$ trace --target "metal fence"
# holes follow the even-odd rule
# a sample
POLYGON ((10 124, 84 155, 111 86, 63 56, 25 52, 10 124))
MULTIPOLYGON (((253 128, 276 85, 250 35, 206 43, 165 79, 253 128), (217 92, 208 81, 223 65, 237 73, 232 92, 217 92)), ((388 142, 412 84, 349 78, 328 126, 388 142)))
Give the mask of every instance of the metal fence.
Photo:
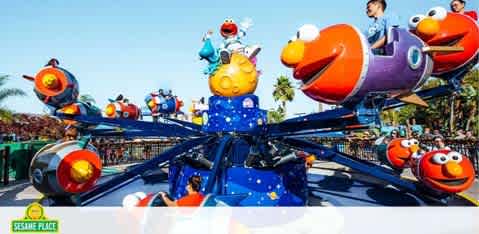
MULTIPOLYGON (((379 147, 375 143, 376 140, 345 139, 331 138, 312 138, 312 140, 318 143, 325 145, 334 149, 339 152, 347 154, 354 158, 357 158, 370 161, 379 161, 377 152, 379 147)), ((445 144, 453 150, 458 152, 468 157, 472 163, 476 172, 476 176, 479 176, 479 140, 445 140, 445 144)), ((430 140, 421 140, 420 143, 422 148, 428 149, 434 147, 434 141, 430 140)))
POLYGON ((93 143, 97 149, 99 153, 101 159, 104 166, 110 166, 119 164, 134 163, 143 161, 151 159, 155 156, 160 154, 169 148, 177 144, 180 141, 169 139, 163 140, 134 141, 105 142, 101 143, 93 143))
MULTIPOLYGON (((152 158, 178 143, 178 141, 172 140, 159 140, 155 141, 126 142, 106 143, 96 145, 98 149, 104 165, 113 165, 123 163, 144 161, 152 158)), ((370 161, 379 161, 377 152, 379 146, 375 144, 375 140, 368 140, 336 138, 312 138, 312 140, 332 148, 339 152, 347 154, 352 157, 370 161)), ((479 174, 479 141, 461 140, 445 140, 446 145, 452 149, 468 157, 472 162, 477 174, 479 174)), ((421 146, 424 148, 430 148, 434 146, 434 142, 429 140, 421 140, 421 146)))
MULTIPOLYGON (((140 141, 124 141, 116 139, 112 139, 99 142, 91 142, 98 150, 103 166, 112 166, 122 164, 138 163, 153 158, 179 142, 179 141, 173 139, 140 141)), ((6 146, 0 149, 0 186, 5 186, 14 181, 27 179, 30 162, 38 149, 33 149, 32 145, 30 145, 24 150, 23 148, 21 154, 10 146, 6 146)))
MULTIPOLYGON (((93 143, 97 148, 104 166, 111 166, 115 165, 141 162, 152 158, 160 154, 181 141, 173 139, 166 139, 164 140, 126 141, 118 140, 94 141, 93 143)), ((375 144, 375 140, 353 140, 333 138, 313 138, 312 140, 323 145, 331 147, 340 152, 350 155, 352 157, 372 161, 378 161, 378 154, 377 156, 378 145, 375 144)), ((476 175, 479 175, 479 141, 447 140, 444 142, 452 149, 461 153, 469 158, 473 164, 476 171, 476 175)), ((10 157, 8 148, 6 149, 0 149, 0 152, 2 172, 0 176, 1 184, 8 184, 8 172, 12 170, 11 166, 8 162, 10 157)), ((426 141, 422 140, 420 144, 424 147, 433 147, 433 141, 426 141)), ((30 156, 24 160, 31 160, 30 156)), ((24 164, 29 166, 29 163, 24 164)), ((26 172, 29 169, 25 168, 26 172)))

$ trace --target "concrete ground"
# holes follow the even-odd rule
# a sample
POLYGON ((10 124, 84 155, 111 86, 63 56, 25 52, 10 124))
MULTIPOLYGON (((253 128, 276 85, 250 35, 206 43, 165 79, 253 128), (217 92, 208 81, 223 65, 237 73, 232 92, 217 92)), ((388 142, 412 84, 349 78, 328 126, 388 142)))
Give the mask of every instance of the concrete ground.
MULTIPOLYGON (((333 162, 321 161, 317 161, 314 166, 314 168, 310 169, 309 173, 316 173, 324 175, 334 175, 336 170, 340 170, 345 172, 350 175, 352 179, 356 179, 362 181, 366 181, 375 183, 375 182, 379 183, 383 183, 383 182, 373 177, 356 172, 353 171, 349 168, 339 164, 333 162)), ((479 201, 479 179, 476 178, 473 186, 463 193, 467 196, 478 201, 479 201)), ((410 179, 415 179, 415 178, 410 169, 406 169, 400 176, 410 179)))
MULTIPOLYGON (((24 206, 41 198, 42 196, 39 192, 35 190, 28 180, 15 182, 5 187, 0 187, 0 206, 24 206)), ((338 171, 341 171, 341 175, 356 180, 374 183, 385 183, 377 179, 360 173, 352 171, 348 168, 338 164, 330 162, 318 161, 314 164, 314 168, 309 169, 309 173, 330 176, 336 176, 338 171)), ((475 184, 467 191, 463 193, 469 197, 479 201, 479 180, 476 179, 475 184)), ((114 171, 121 172, 132 164, 104 168, 104 172, 110 173, 114 171)), ((409 170, 406 170, 402 175, 409 178, 414 178, 409 170)), ((327 205, 320 201, 316 202, 312 201, 315 203, 327 205)))
MULTIPOLYGON (((8 186, 4 187, 0 186, 0 206, 24 206, 38 200, 42 198, 42 194, 37 191, 31 184, 28 180, 23 180, 19 181, 15 181, 11 182, 8 186)), ((123 165, 113 166, 109 167, 105 167, 102 171, 103 175, 108 175, 124 171, 128 167, 134 164, 125 164, 123 165)))

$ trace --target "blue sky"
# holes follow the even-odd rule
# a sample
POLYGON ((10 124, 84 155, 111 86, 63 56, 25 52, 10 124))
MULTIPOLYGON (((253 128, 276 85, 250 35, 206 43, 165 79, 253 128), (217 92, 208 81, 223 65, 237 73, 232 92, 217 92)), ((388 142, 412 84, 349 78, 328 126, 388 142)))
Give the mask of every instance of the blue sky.
MULTIPOLYGON (((143 105, 143 99, 146 94, 161 87, 170 88, 189 106, 191 99, 210 96, 206 77, 201 72, 206 64, 198 59, 197 51, 202 47, 201 38, 208 29, 214 29, 214 44, 219 44, 221 39, 218 33, 219 26, 226 17, 233 17, 237 22, 246 17, 252 18, 254 23, 245 40, 246 43, 259 43, 264 48, 258 56, 258 67, 262 72, 256 93, 261 99, 261 108, 268 109, 276 106, 271 95, 276 77, 282 74, 291 76, 291 71, 281 64, 279 57, 282 48, 298 27, 306 23, 316 24, 319 28, 338 23, 349 23, 364 29, 369 21, 365 14, 365 1, 354 0, 340 1, 260 1, 256 0, 230 1, 202 1, 185 0, 181 1, 61 1, 57 0, 29 1, 1 1, 0 26, 2 34, 0 38, 0 74, 7 74, 12 76, 7 86, 20 88, 28 92, 28 97, 8 99, 6 106, 18 112, 43 113, 44 105, 34 96, 32 83, 20 78, 22 74, 34 75, 51 57, 58 58, 62 66, 74 74, 80 83, 80 93, 91 94, 97 101, 98 106, 103 109, 107 102, 107 98, 115 97, 119 92, 129 97, 132 102, 143 105)), ((425 14, 428 9, 440 5, 448 7, 449 0, 389 0, 387 12, 398 16, 402 26, 406 26, 410 16, 420 13, 425 14)), ((298 90, 294 102, 288 104, 288 114, 314 112, 318 105, 298 90)), ((478 2, 469 1, 468 9, 478 9, 478 2)))

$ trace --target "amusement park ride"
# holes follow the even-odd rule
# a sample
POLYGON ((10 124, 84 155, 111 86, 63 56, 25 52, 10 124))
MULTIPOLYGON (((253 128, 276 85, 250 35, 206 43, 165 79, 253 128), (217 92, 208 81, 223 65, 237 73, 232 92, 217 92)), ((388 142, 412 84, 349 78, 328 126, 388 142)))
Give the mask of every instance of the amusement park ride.
MULTIPOLYGON (((409 194, 419 200, 421 205, 463 205, 468 203, 456 194, 469 188, 475 176, 471 162, 459 153, 445 150, 433 151, 420 155, 417 141, 412 139, 398 139, 389 143, 387 155, 390 168, 355 158, 302 137, 306 134, 371 128, 380 124, 379 111, 402 106, 409 102, 427 106, 426 100, 459 92, 461 79, 477 63, 479 48, 479 31, 477 23, 468 16, 447 12, 442 8, 434 8, 425 16, 413 16, 410 21, 410 30, 394 27, 389 30, 384 55, 373 54, 365 38, 355 26, 343 24, 329 26, 321 30, 312 25, 304 25, 284 48, 281 54, 281 63, 292 68, 294 77, 303 82, 301 89, 306 95, 317 101, 344 106, 341 108, 289 119, 279 123, 267 124, 266 111, 259 108, 259 98, 254 95, 259 75, 255 64, 259 46, 248 46, 241 44, 239 34, 244 32, 229 18, 220 29, 226 43, 219 48, 214 47, 209 37, 211 32, 204 38, 204 45, 198 55, 209 63, 204 73, 209 76, 209 86, 213 95, 209 99, 209 109, 203 113, 202 125, 164 117, 168 121, 155 123, 137 120, 136 109, 114 101, 105 112, 109 118, 103 118, 97 108, 77 100, 79 86, 74 76, 53 60, 33 77, 25 76, 34 82, 37 97, 54 110, 53 115, 81 127, 85 136, 163 137, 180 137, 183 141, 150 160, 130 168, 123 173, 107 179, 100 178, 101 164, 96 149, 88 143, 88 137, 78 141, 70 141, 47 146, 38 152, 31 163, 30 173, 33 186, 46 196, 45 204, 61 206, 117 206, 122 204, 124 198, 133 194, 141 206, 162 206, 160 191, 168 191, 171 197, 178 198, 184 195, 187 181, 191 175, 200 175, 203 179, 202 193, 206 195, 202 206, 303 206, 309 204, 310 189, 304 160, 294 152, 301 151, 314 155, 317 159, 331 161, 378 179, 392 187, 397 194, 409 194), (432 74, 447 81, 447 85, 425 90, 417 90, 432 74), (418 180, 403 179, 394 169, 402 169, 410 166, 418 180), (111 126, 113 129, 94 129, 99 125, 111 126), (168 173, 161 171, 168 165, 168 173)), ((153 100, 159 97, 152 94, 145 99, 152 113, 163 107, 153 100)), ((174 97, 165 109, 178 110, 181 102, 174 97)))

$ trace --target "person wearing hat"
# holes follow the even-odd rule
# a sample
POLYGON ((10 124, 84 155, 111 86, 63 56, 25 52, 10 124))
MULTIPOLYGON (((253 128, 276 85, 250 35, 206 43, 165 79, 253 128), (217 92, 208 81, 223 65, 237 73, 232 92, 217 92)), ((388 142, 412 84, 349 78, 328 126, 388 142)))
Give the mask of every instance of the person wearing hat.
POLYGON ((452 0, 450 4, 450 7, 452 12, 466 15, 470 16, 472 18, 477 21, 478 20, 478 16, 476 11, 465 11, 466 0, 452 0))

